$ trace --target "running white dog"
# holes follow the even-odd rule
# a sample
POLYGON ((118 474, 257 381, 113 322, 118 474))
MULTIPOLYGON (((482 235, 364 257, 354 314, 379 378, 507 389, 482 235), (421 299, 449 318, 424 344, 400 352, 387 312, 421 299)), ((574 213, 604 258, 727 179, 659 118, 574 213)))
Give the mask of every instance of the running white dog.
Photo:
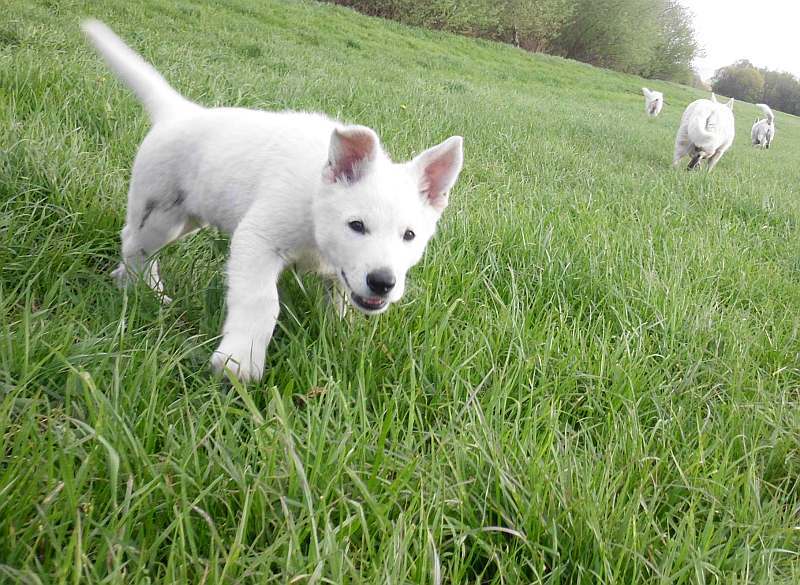
POLYGON ((768 105, 764 104, 755 104, 764 114, 767 118, 757 120, 752 127, 751 134, 752 145, 763 148, 769 149, 774 138, 775 132, 775 119, 774 114, 768 105))
POLYGON ((684 156, 690 155, 691 159, 688 168, 693 169, 699 165, 703 159, 708 160, 708 170, 711 171, 732 144, 735 136, 735 123, 732 109, 734 102, 733 97, 724 105, 718 103, 716 96, 712 93, 711 100, 703 99, 697 100, 688 106, 683 114, 676 138, 673 166, 677 166, 684 156))
POLYGON ((652 117, 658 116, 663 107, 663 93, 643 87, 642 89, 645 99, 645 109, 647 114, 652 117))
POLYGON ((227 314, 221 342, 211 359, 216 372, 227 367, 243 380, 258 380, 263 374, 265 355, 280 310, 276 284, 283 269, 293 263, 329 278, 332 300, 341 315, 348 301, 364 314, 379 314, 403 296, 407 271, 420 260, 462 167, 462 137, 454 136, 405 163, 395 164, 383 150, 375 131, 363 126, 349 126, 319 114, 295 112, 274 113, 236 108, 204 108, 183 98, 167 82, 102 23, 88 20, 82 28, 115 73, 134 91, 150 115, 153 127, 140 146, 133 166, 122 245, 123 261, 113 273, 122 286, 139 273, 167 303, 154 254, 169 242, 209 224, 233 235, 228 266, 227 314))

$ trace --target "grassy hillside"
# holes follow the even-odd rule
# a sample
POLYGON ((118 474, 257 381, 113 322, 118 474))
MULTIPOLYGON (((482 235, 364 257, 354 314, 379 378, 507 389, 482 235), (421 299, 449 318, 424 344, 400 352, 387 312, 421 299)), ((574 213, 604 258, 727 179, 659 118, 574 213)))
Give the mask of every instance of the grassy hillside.
POLYGON ((670 169, 672 143, 682 109, 700 94, 686 87, 646 82, 666 94, 666 110, 656 121, 645 118, 640 79, 483 42, 401 27, 326 5, 268 0, 90 2, 9 0, 0 36, 0 583, 314 583, 781 584, 800 583, 800 366, 799 119, 778 114, 775 148, 763 153, 748 146, 755 107, 736 104, 737 141, 712 175, 670 169), (174 304, 163 309, 145 287, 117 292, 107 274, 116 261, 130 164, 148 125, 145 114, 78 36, 78 21, 89 14, 107 21, 188 96, 204 104, 318 110, 374 127, 398 160, 455 133, 465 136, 466 166, 438 234, 413 276, 405 301, 381 318, 338 321, 322 305, 324 292, 313 276, 283 278, 283 309, 263 384, 233 388, 211 377, 206 366, 222 317, 225 238, 209 231, 165 251, 161 269, 174 304))

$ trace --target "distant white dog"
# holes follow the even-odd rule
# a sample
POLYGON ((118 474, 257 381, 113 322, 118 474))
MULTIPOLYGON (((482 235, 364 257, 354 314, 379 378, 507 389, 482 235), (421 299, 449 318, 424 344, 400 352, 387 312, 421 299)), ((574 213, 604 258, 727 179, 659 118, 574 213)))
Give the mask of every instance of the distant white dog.
POLYGON ((646 112, 649 116, 654 117, 658 116, 663 107, 663 93, 643 87, 642 89, 645 99, 645 106, 646 112))
POLYGON ((718 103, 716 96, 712 93, 711 100, 703 99, 697 100, 688 106, 683 114, 676 138, 673 166, 677 166, 684 156, 690 155, 689 169, 694 169, 704 160, 708 160, 708 170, 711 171, 725 152, 729 149, 733 142, 735 134, 735 123, 732 109, 734 102, 733 97, 724 105, 718 103))
POLYGON ((761 148, 769 149, 774 138, 775 134, 775 119, 774 114, 768 105, 764 104, 756 104, 762 111, 767 118, 757 120, 752 127, 751 134, 752 144, 761 148))
POLYGON ((279 312, 277 280, 285 266, 296 263, 329 279, 333 303, 341 314, 348 301, 364 314, 379 314, 403 296, 407 271, 420 260, 462 167, 462 137, 454 136, 405 163, 393 163, 382 148, 375 131, 363 126, 348 126, 320 114, 295 112, 274 113, 236 108, 204 108, 185 99, 104 24, 88 20, 82 28, 116 74, 134 91, 149 113, 154 125, 139 149, 132 170, 125 227, 122 231, 122 262, 113 274, 122 285, 140 273, 166 302, 154 253, 169 243, 209 223, 232 235, 228 266, 227 313, 221 343, 211 359, 215 371, 227 367, 245 381, 262 377, 266 352, 279 312))

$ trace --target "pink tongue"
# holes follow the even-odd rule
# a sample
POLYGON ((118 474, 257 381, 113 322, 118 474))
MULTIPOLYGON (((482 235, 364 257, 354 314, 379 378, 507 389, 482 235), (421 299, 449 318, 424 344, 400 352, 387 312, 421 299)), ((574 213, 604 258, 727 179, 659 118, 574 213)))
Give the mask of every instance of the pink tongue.
POLYGON ((375 305, 379 305, 382 301, 381 298, 377 297, 368 297, 364 299, 367 304, 375 305))

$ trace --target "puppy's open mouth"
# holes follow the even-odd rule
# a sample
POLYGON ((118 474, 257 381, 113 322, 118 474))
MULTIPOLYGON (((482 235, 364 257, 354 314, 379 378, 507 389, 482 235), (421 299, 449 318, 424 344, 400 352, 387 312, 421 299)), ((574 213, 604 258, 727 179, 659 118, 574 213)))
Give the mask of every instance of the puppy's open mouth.
POLYGON ((388 303, 388 300, 382 297, 376 296, 365 297, 357 294, 353 290, 343 269, 340 273, 344 282, 350 293, 351 299, 356 306, 366 312, 372 312, 379 311, 386 307, 388 303))
POLYGON ((387 300, 380 297, 363 297, 351 291, 351 297, 355 304, 367 311, 377 311, 383 309, 387 304, 387 300))

